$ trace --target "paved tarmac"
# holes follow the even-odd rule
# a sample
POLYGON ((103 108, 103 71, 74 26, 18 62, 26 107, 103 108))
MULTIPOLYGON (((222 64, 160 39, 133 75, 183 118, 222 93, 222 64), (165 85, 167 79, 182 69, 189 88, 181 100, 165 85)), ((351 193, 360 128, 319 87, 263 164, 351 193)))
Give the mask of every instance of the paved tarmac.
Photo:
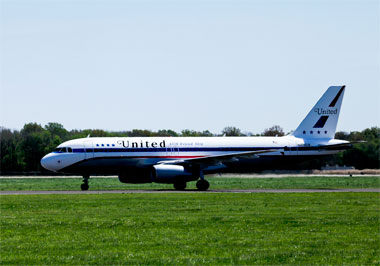
POLYGON ((238 189, 224 190, 211 190, 205 191, 191 190, 187 190, 181 191, 164 189, 152 190, 94 190, 82 191, 78 190, 66 191, 0 191, 0 195, 41 195, 64 194, 134 194, 153 193, 157 194, 162 193, 322 193, 331 192, 335 193, 348 192, 375 192, 380 193, 380 189, 362 188, 351 189, 252 189, 242 190, 238 189))
MULTIPOLYGON (((380 174, 375 173, 362 175, 363 174, 352 174, 351 176, 348 174, 255 174, 249 173, 245 174, 237 173, 222 173, 224 174, 219 174, 205 175, 206 178, 210 177, 221 178, 286 178, 293 177, 291 178, 302 177, 348 177, 371 177, 371 178, 375 176, 380 178, 380 174)), ((3 179, 53 179, 51 178, 60 179, 80 179, 84 177, 80 176, 35 176, 31 175, 29 176, 0 176, 0 180, 3 179)), ((91 179, 102 178, 119 178, 116 176, 91 176, 91 179)))

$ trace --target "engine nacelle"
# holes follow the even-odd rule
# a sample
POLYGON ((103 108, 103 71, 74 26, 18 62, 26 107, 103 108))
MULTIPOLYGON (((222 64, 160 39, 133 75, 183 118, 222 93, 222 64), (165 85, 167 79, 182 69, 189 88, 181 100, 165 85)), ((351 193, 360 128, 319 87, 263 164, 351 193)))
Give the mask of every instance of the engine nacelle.
POLYGON ((118 175, 119 181, 123 183, 136 183, 134 184, 143 183, 151 183, 152 181, 152 173, 151 169, 147 168, 142 168, 140 169, 126 169, 118 175))
POLYGON ((186 169, 185 168, 184 166, 176 165, 167 165, 164 164, 160 165, 153 165, 152 176, 152 181, 159 183, 174 183, 178 181, 183 181, 187 182, 197 180, 199 177, 186 169))

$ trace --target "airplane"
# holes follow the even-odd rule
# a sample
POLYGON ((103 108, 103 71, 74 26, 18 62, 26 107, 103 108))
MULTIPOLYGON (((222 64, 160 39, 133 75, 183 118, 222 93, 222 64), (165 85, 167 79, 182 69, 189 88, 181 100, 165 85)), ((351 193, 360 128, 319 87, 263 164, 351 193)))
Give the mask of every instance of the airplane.
POLYGON ((77 174, 83 176, 82 190, 89 190, 89 176, 100 174, 113 174, 118 176, 120 183, 150 183, 154 182, 172 184, 176 190, 185 190, 187 182, 196 181, 197 190, 204 191, 209 188, 209 182, 204 178, 205 174, 222 172, 232 168, 248 166, 274 168, 283 165, 294 164, 320 156, 331 155, 352 147, 352 142, 334 139, 337 124, 345 89, 345 86, 330 86, 293 133, 280 137, 228 137, 224 136, 220 137, 90 137, 71 140, 62 143, 53 151, 41 158, 41 164, 45 169, 55 172, 77 174))

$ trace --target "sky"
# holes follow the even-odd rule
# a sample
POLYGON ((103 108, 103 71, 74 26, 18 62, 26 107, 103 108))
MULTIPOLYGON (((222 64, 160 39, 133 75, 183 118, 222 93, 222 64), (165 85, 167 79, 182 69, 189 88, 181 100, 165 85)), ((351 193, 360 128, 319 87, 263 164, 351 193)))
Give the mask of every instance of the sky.
POLYGON ((322 1, 197 1, 91 1, 38 1, 0 0, 0 126, 20 131, 25 123, 36 122, 43 126, 49 122, 59 122, 67 129, 102 129, 110 131, 122 131, 136 129, 208 130, 219 134, 225 126, 235 126, 246 132, 259 133, 274 125, 280 125, 287 132, 294 130, 330 85, 347 85, 337 131, 358 131, 380 124, 380 1, 344 1, 338 0, 322 1))

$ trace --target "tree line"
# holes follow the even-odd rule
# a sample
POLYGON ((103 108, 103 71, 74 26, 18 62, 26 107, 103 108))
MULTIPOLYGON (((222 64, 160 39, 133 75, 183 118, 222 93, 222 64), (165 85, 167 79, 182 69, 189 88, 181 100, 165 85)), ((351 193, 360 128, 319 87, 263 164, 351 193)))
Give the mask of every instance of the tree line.
MULTIPOLYGON (((207 130, 203 131, 197 131, 186 129, 178 133, 172 130, 159 130, 157 131, 134 129, 130 131, 112 132, 97 129, 75 130, 68 131, 60 123, 49 123, 43 127, 36 123, 28 123, 19 131, 0 127, 0 173, 19 172, 45 171, 40 164, 40 159, 46 154, 50 152, 63 142, 71 139, 82 138, 89 136, 94 137, 127 137, 178 136, 188 137, 205 136, 209 137, 216 136, 284 136, 284 131, 280 126, 276 125, 270 128, 265 129, 261 134, 243 133, 237 127, 225 127, 220 134, 214 134, 207 130)), ((367 168, 378 169, 380 164, 379 153, 379 145, 380 127, 372 127, 359 132, 336 132, 336 138, 351 141, 365 140, 366 143, 355 144, 353 148, 345 151, 336 155, 321 159, 314 160, 302 166, 307 169, 318 168, 327 163, 331 165, 337 164, 342 165, 353 166, 358 169, 363 169, 367 168)))

